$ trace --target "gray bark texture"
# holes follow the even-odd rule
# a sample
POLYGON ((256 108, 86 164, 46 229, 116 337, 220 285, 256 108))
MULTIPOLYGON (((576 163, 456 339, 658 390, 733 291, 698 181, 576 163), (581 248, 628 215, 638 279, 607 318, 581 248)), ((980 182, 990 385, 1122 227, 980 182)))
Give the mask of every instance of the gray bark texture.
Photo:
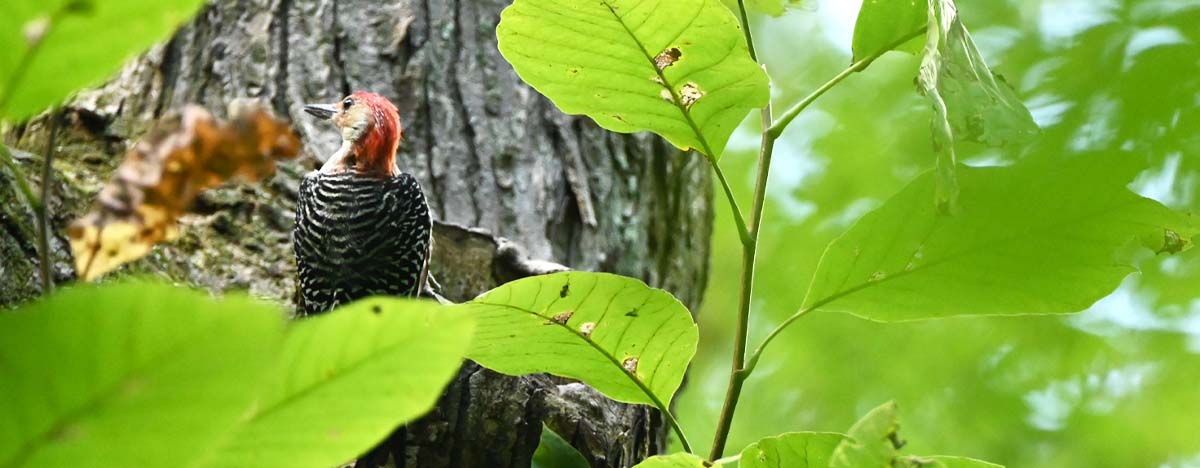
MULTIPOLYGON (((50 209, 54 234, 50 241, 55 283, 72 282, 74 273, 64 228, 87 208, 128 147, 161 115, 188 103, 201 104, 219 115, 234 97, 253 97, 269 102, 278 116, 291 119, 305 144, 305 157, 281 165, 275 177, 259 184, 231 184, 205 193, 181 222, 182 236, 117 274, 149 274, 219 292, 240 289, 291 306, 296 276, 290 241, 298 180, 318 163, 312 156, 332 154, 340 137, 327 123, 310 120, 299 109, 306 102, 333 102, 355 90, 377 91, 397 103, 405 126, 398 164, 421 181, 436 221, 432 271, 448 298, 461 302, 508 280, 538 272, 540 259, 580 270, 616 272, 670 291, 695 311, 706 283, 712 215, 710 178, 702 158, 682 154, 655 136, 610 134, 585 118, 566 116, 521 81, 497 51, 495 31, 505 0, 230 0, 212 3, 168 41, 130 63, 104 87, 80 93, 61 110, 50 209)), ((393 436, 399 467, 528 467, 544 422, 581 450, 594 467, 630 466, 663 448, 665 428, 661 417, 649 407, 614 403, 584 385, 542 375, 508 378, 468 363, 448 388, 436 410, 393 436)), ((7 171, 0 169, 0 307, 10 307, 40 295, 35 217, 7 171)), ((51 115, 4 130, 4 138, 37 188, 51 115)))

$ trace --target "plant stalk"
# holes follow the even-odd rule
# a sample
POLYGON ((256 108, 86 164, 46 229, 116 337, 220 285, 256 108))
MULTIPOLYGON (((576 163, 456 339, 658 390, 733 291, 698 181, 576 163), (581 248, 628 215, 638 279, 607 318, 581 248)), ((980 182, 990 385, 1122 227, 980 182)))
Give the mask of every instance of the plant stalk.
MULTIPOLYGON (((778 120, 774 120, 770 103, 761 110, 761 124, 762 132, 753 204, 749 223, 743 231, 743 265, 732 367, 726 394, 708 460, 719 460, 723 455, 742 388, 766 346, 782 329, 815 308, 810 307, 795 314, 773 331, 763 344, 757 348, 750 360, 746 361, 746 344, 748 332, 749 313, 752 302, 756 254, 768 179, 774 144, 789 124, 804 110, 818 98, 851 75, 866 68, 883 54, 923 33, 926 28, 921 28, 868 57, 858 60, 791 107, 778 120)), ((744 1, 738 0, 738 7, 746 41, 752 57, 757 61, 744 1)), ((715 162, 710 160, 723 183, 727 185, 715 162)), ((732 203, 734 198, 727 186, 726 192, 732 203)))
POLYGON ((739 301, 732 366, 726 394, 709 458, 715 460, 722 457, 734 414, 746 375, 744 371, 750 310, 752 302, 757 247, 773 149, 776 138, 770 136, 768 131, 771 125, 771 107, 769 104, 761 110, 762 132, 753 204, 747 238, 743 239, 741 287, 739 301))
POLYGON ((0 142, 0 162, 12 174, 21 193, 35 210, 40 210, 41 200, 32 189, 24 172, 21 167, 17 165, 14 158, 6 145, 0 142))
MULTIPOLYGON (((775 139, 769 131, 773 124, 772 106, 769 101, 760 112, 761 139, 754 195, 750 221, 742 240, 742 273, 734 348, 729 381, 723 406, 709 456, 710 460, 721 459, 728 438, 733 418, 745 378, 744 369, 750 310, 752 303, 754 276, 758 238, 775 139)), ((752 58, 757 61, 752 35, 744 0, 739 0, 738 5, 742 26, 749 51, 752 58)))
POLYGON ((49 115, 50 121, 50 128, 44 162, 42 167, 41 192, 41 201, 36 208, 38 219, 39 258, 42 290, 43 296, 53 292, 54 284, 51 274, 51 267, 52 257, 49 244, 50 234, 49 208, 53 178, 52 167, 52 162, 56 152, 56 141, 59 128, 60 113, 58 107, 52 109, 49 115))

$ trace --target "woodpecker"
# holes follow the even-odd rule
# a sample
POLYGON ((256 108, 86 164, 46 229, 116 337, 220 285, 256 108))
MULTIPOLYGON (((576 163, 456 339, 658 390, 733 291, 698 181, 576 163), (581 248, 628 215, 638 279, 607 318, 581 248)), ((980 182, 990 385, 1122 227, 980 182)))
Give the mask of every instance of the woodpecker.
POLYGON ((304 106, 305 113, 330 121, 341 131, 342 145, 319 169, 304 176, 300 185, 295 227, 292 236, 299 276, 299 293, 305 315, 319 314, 361 298, 373 295, 416 296, 425 286, 431 247, 431 220, 428 205, 416 178, 399 170, 396 164, 396 154, 402 131, 397 108, 387 99, 375 93, 358 91, 333 104, 312 104, 304 106))

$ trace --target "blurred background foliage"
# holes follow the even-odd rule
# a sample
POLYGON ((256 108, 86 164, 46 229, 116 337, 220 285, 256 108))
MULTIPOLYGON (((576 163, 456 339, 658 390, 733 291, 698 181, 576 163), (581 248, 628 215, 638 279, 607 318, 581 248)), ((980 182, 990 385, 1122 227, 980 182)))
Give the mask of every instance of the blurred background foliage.
MULTIPOLYGON (((730 443, 731 453, 760 438, 794 430, 840 431, 872 408, 892 398, 900 404, 903 434, 912 453, 953 453, 1017 467, 1200 467, 1200 248, 1179 255, 1155 257, 1147 252, 1138 263, 1142 272, 1129 277, 1117 291, 1081 314, 1069 316, 966 318, 884 325, 834 313, 816 312, 787 331, 766 354, 743 394, 730 443)), ((1185 211, 1200 212, 1200 2, 1193 0, 959 0, 959 12, 990 65, 1015 88, 1045 132, 1036 145, 1059 149, 1065 158, 1088 151, 1120 148, 1147 155, 1154 164, 1130 186, 1139 193, 1185 211)), ((776 149, 761 240, 750 343, 757 344, 768 330, 798 309, 823 248, 850 225, 934 163, 929 134, 930 109, 913 84, 920 57, 890 53, 819 100, 791 125, 776 149)), ((811 0, 779 17, 759 16, 753 20, 759 52, 773 80, 777 112, 796 101, 850 64, 850 42, 860 1, 811 0)), ((734 327, 740 252, 729 209, 719 196, 711 279, 700 319, 701 347, 677 409, 692 440, 711 440, 726 382, 734 327)), ((741 200, 750 200, 758 139, 756 113, 736 132, 722 163, 741 200)), ((967 164, 1006 164, 1021 153, 964 143, 959 154, 967 164)))

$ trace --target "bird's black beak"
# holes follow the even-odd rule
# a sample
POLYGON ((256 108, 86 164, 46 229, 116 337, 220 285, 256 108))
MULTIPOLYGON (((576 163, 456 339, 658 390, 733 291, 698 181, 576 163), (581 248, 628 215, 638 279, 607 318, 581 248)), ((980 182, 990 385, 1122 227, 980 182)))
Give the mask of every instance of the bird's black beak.
POLYGON ((324 120, 330 119, 337 111, 334 106, 325 104, 309 104, 304 106, 304 111, 311 115, 324 120))

